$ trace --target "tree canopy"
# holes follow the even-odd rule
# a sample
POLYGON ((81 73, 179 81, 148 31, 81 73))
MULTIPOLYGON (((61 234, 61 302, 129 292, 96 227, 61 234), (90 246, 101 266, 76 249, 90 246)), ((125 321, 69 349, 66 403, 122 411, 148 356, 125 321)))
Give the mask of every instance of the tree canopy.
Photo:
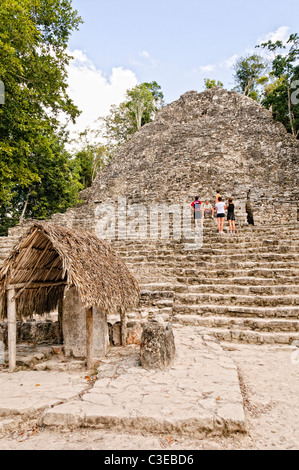
MULTIPOLYGON (((263 106, 272 111, 274 119, 284 124, 288 132, 299 138, 299 35, 296 33, 291 34, 286 42, 278 41, 274 42, 270 41, 257 45, 256 48, 260 49, 261 54, 252 54, 245 57, 240 57, 236 62, 234 66, 234 77, 235 85, 234 90, 251 98, 257 101, 263 106)), ((221 86, 221 82, 214 80, 204 79, 205 89, 217 86, 221 86)))
POLYGON ((274 42, 270 41, 261 44, 260 47, 274 53, 274 58, 272 61, 271 68, 268 79, 265 86, 262 104, 273 112, 274 118, 284 124, 288 131, 298 138, 299 136, 299 109, 297 97, 299 86, 299 38, 298 34, 291 34, 286 44, 281 41, 274 42))
POLYGON ((65 142, 66 136, 61 128, 59 117, 63 112, 73 122, 80 112, 67 94, 67 66, 71 58, 66 51, 70 33, 79 27, 81 20, 76 11, 72 9, 71 0, 3 0, 0 4, 0 80, 5 86, 5 98, 0 106, 0 200, 1 222, 2 228, 23 214, 24 205, 33 217, 47 217, 57 210, 62 210, 74 203, 76 190, 80 187, 69 164, 70 157, 65 150, 65 142), (4 218, 8 212, 9 218, 4 218))
POLYGON ((222 87, 223 89, 224 84, 220 81, 219 80, 217 81, 214 79, 205 78, 204 81, 205 89, 211 89, 215 87, 222 87))
POLYGON ((267 68, 267 64, 264 58, 261 55, 256 54, 245 57, 242 57, 238 59, 234 67, 235 73, 234 78, 236 85, 235 90, 258 101, 259 101, 259 94, 258 87, 267 81, 265 74, 267 68))
POLYGON ((118 146, 124 143, 138 130, 143 126, 153 120, 157 111, 163 107, 164 103, 164 96, 160 85, 155 81, 149 83, 145 82, 138 85, 131 89, 127 90, 125 100, 118 106, 112 106, 108 116, 100 119, 103 125, 101 133, 106 140, 112 154, 118 146))

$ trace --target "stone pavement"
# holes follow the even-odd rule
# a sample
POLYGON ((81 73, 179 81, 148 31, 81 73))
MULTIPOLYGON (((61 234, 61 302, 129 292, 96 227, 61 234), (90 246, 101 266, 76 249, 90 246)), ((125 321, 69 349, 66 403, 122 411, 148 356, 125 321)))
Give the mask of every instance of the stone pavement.
POLYGON ((0 415, 8 420, 18 415, 36 419, 38 424, 44 426, 72 429, 80 427, 88 427, 132 432, 171 433, 183 436, 226 435, 237 432, 246 432, 246 422, 236 366, 215 339, 209 336, 202 336, 199 329, 176 325, 174 329, 177 353, 175 361, 169 369, 162 371, 150 371, 143 369, 140 363, 139 346, 131 345, 125 348, 111 348, 107 356, 99 365, 97 376, 88 376, 83 371, 24 371, 11 374, 4 372, 0 374, 0 386, 1 392, 0 415))

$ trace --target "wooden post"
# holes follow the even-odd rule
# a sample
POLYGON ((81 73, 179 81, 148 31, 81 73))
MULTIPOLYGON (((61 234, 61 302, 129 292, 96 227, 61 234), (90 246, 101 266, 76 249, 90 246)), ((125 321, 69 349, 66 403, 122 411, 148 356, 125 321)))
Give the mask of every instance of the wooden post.
POLYGON ((15 370, 16 366, 16 302, 14 298, 15 294, 15 289, 8 289, 7 292, 7 308, 8 330, 8 345, 9 367, 9 371, 11 372, 15 370))
POLYGON ((93 311, 92 307, 86 309, 86 352, 87 370, 91 370, 92 369, 94 365, 93 350, 93 311))
POLYGON ((58 337, 59 344, 63 344, 63 295, 62 293, 62 297, 59 299, 57 308, 58 310, 58 331, 59 339, 58 337))
POLYGON ((121 310, 120 316, 121 318, 121 338, 122 346, 124 346, 124 348, 127 344, 127 323, 126 314, 124 310, 121 310))

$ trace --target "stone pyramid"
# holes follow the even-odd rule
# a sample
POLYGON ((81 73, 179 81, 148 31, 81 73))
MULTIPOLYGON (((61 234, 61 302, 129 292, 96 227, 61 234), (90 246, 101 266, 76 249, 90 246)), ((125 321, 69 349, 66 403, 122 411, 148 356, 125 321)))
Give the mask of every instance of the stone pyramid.
POLYGON ((118 151, 109 165, 99 175, 90 188, 82 192, 84 203, 79 209, 69 211, 59 219, 68 224, 77 219, 79 225, 85 225, 91 229, 96 208, 100 203, 117 201, 119 197, 125 197, 129 204, 139 203, 149 205, 155 203, 190 203, 196 194, 203 200, 207 198, 214 202, 215 192, 219 188, 224 198, 233 197, 239 222, 247 223, 249 211, 257 225, 272 221, 278 223, 297 221, 299 143, 292 135, 287 133, 283 125, 274 121, 271 112, 262 107, 252 99, 218 87, 199 93, 193 91, 187 92, 176 101, 164 107, 157 115, 155 121, 143 127, 125 144, 118 151))

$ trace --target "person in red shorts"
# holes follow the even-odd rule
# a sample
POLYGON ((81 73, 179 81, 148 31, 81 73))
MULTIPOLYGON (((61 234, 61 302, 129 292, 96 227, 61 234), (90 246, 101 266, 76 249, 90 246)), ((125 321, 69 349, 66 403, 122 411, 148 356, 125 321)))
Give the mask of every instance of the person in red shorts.
POLYGON ((201 225, 203 225, 203 219, 202 208, 202 204, 198 197, 199 196, 195 196, 195 200, 191 203, 191 207, 194 213, 195 227, 198 227, 198 220, 202 221, 201 222, 201 225))

